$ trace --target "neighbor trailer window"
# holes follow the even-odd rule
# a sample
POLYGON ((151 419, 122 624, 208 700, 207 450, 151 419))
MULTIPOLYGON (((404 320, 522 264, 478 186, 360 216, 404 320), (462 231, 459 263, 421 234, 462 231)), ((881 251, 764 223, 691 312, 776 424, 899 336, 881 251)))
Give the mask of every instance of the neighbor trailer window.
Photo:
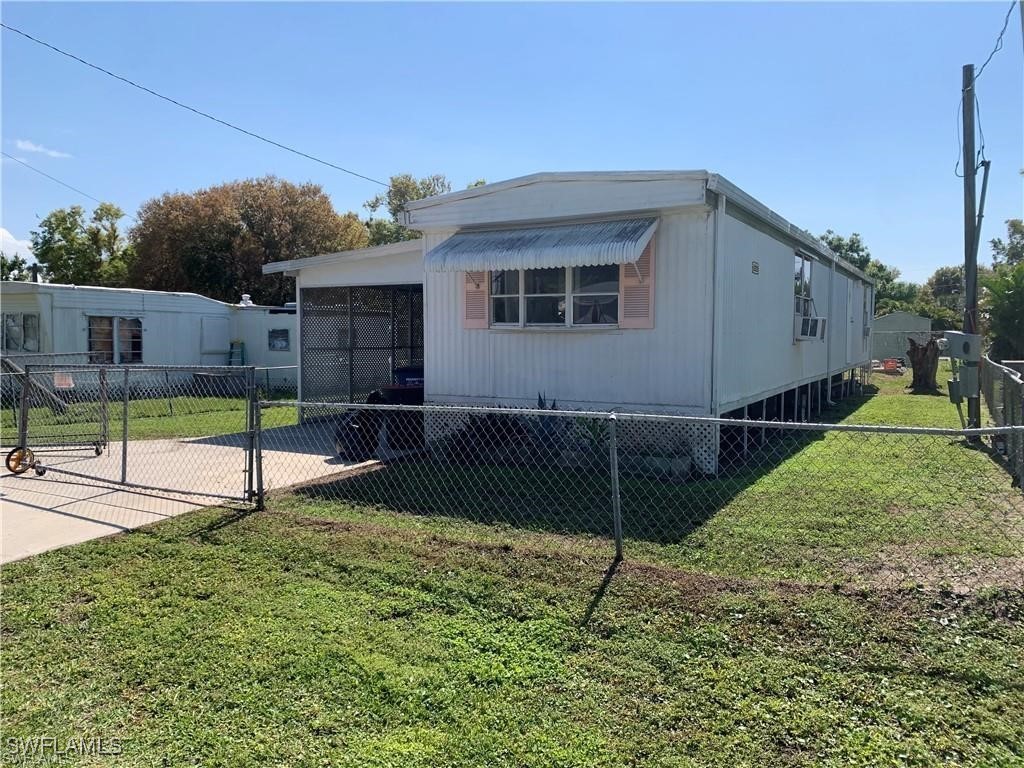
POLYGON ((3 350, 7 353, 35 353, 40 351, 39 315, 35 313, 3 313, 3 350))
POLYGON ((88 349, 90 362, 100 364, 127 364, 143 362, 142 321, 138 318, 132 318, 101 316, 89 316, 88 321, 88 349))
POLYGON ((268 349, 271 351, 290 351, 290 336, 289 329, 284 329, 272 329, 268 330, 268 349))
POLYGON ((490 324, 495 327, 548 327, 614 325, 619 321, 619 265, 496 271, 490 273, 490 324))

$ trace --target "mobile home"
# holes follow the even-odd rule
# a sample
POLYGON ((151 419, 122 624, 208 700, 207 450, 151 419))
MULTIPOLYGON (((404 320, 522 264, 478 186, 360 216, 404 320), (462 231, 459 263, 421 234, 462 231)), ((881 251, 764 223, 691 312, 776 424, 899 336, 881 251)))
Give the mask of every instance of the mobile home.
POLYGON ((540 392, 568 408, 611 409, 714 416, 805 417, 828 402, 854 370, 869 365, 874 282, 822 244, 720 176, 707 172, 638 172, 541 173, 409 203, 403 224, 423 234, 419 241, 267 265, 264 272, 295 276, 300 320, 300 393, 303 399, 358 399, 371 381, 390 384, 396 361, 422 361, 427 403, 534 405, 540 392), (375 333, 379 357, 371 359, 363 348, 375 333))
POLYGON ((166 365, 226 365, 230 362, 276 368, 271 377, 278 386, 295 385, 295 357, 295 308, 257 306, 245 301, 232 305, 192 293, 182 293, 9 281, 0 283, 0 307, 3 322, 2 353, 13 360, 55 362, 166 365))

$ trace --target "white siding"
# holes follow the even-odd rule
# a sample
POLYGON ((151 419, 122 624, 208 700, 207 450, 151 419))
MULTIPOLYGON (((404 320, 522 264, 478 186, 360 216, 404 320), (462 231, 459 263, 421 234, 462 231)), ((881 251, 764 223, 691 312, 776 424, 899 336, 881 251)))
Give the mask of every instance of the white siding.
POLYGON ((794 247, 727 214, 724 222, 719 267, 722 271, 722 317, 718 390, 719 409, 723 412, 797 385, 825 377, 827 366, 835 373, 866 361, 866 346, 862 331, 863 283, 838 271, 833 276, 831 307, 829 300, 830 265, 815 260, 812 269, 812 295, 817 313, 828 318, 827 340, 794 342, 794 247), (758 261, 759 273, 753 274, 752 261, 758 261))
MULTIPOLYGON (((298 344, 296 313, 272 312, 266 307, 240 307, 234 309, 232 321, 232 340, 244 342, 246 363, 259 367, 270 367, 276 369, 269 372, 269 382, 279 386, 296 386, 297 378, 297 371, 280 368, 284 366, 297 366, 298 344), (270 350, 268 332, 272 329, 288 329, 290 347, 287 351, 281 350, 270 350)), ((261 374, 260 381, 267 382, 267 374, 261 374)))
POLYGON ((423 255, 421 248, 412 252, 336 263, 327 265, 301 268, 302 284, 303 288, 318 287, 379 285, 422 284, 424 278, 423 255))
MULTIPOLYGON (((428 401, 489 402, 532 405, 540 392, 566 406, 659 408, 706 414, 710 398, 710 351, 711 331, 710 214, 701 211, 663 216, 656 237, 655 327, 650 330, 591 331, 569 330, 467 330, 462 327, 462 273, 427 273, 425 288, 425 336, 426 394, 428 401)), ((452 233, 429 234, 425 243, 428 250, 452 233)))
POLYGON ((200 355, 200 318, 205 316, 228 318, 230 306, 204 297, 185 294, 163 294, 155 292, 101 290, 81 287, 72 289, 55 288, 48 292, 53 302, 52 320, 53 352, 86 352, 88 348, 88 317, 95 315, 141 318, 143 330, 143 363, 161 365, 227 364, 227 355, 205 356, 200 355))
POLYGON ((63 286, 24 284, 1 287, 3 311, 39 311, 41 318, 41 351, 57 353, 84 353, 88 351, 88 317, 93 316, 113 316, 142 319, 143 332, 143 363, 151 365, 226 365, 228 361, 227 342, 240 340, 246 343, 246 362, 255 365, 295 365, 295 315, 270 315, 266 307, 242 308, 194 294, 63 286), (289 353, 270 353, 267 349, 266 329, 270 327, 288 327, 292 329, 293 345, 289 353), (218 342, 214 347, 202 348, 203 326, 218 326, 218 342))

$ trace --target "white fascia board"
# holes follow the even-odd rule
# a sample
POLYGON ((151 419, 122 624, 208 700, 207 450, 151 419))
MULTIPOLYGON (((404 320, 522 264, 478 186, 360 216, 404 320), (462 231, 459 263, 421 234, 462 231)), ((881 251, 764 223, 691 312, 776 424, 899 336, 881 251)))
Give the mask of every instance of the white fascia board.
POLYGON ((269 263, 263 266, 262 271, 264 275, 271 274, 284 273, 290 276, 302 269, 390 256, 422 253, 423 245, 422 238, 398 243, 326 254, 303 258, 269 263))

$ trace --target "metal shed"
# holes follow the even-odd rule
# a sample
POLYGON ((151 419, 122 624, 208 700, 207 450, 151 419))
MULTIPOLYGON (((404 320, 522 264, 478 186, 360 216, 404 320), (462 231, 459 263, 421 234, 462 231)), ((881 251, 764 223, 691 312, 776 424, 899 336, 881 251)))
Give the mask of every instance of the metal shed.
POLYGON ((875 318, 871 349, 871 357, 875 360, 883 360, 887 358, 905 358, 909 344, 907 340, 911 338, 920 343, 926 343, 931 336, 932 320, 909 312, 897 311, 875 318))

